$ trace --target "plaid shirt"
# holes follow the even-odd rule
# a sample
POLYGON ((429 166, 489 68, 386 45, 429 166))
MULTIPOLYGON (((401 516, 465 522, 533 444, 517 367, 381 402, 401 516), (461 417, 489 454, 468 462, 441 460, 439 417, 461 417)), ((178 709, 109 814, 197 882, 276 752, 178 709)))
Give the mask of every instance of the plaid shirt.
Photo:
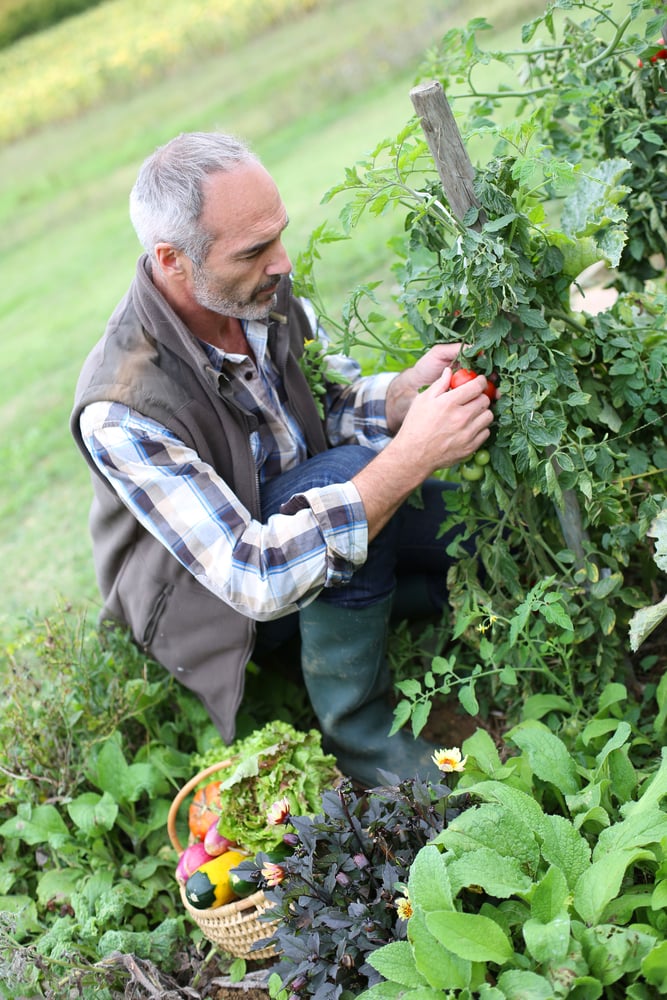
MULTIPOLYGON (((351 482, 307 490, 296 513, 273 515, 265 524, 253 519, 230 487, 198 455, 164 427, 119 403, 97 402, 87 406, 79 419, 84 442, 99 468, 143 527, 154 535, 198 581, 236 610, 258 621, 274 619, 293 612, 316 597, 322 587, 343 585, 366 559, 367 525, 359 494, 351 482)), ((203 343, 211 362, 232 377, 236 401, 259 417, 259 429, 251 434, 251 447, 261 483, 303 462, 308 452, 300 428, 280 402, 282 385, 266 350, 266 326, 259 322, 247 322, 243 326, 258 365, 245 356, 228 354, 203 343)), ((326 428, 331 444, 360 443, 379 451, 388 440, 384 411, 385 395, 393 374, 362 377, 355 362, 343 356, 330 356, 331 367, 351 380, 325 400, 326 428)))

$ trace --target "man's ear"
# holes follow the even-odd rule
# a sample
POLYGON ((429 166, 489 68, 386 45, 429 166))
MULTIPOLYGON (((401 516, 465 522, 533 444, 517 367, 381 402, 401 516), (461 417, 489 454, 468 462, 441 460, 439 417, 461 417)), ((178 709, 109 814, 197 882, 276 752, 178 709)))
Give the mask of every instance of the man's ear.
POLYGON ((155 256, 158 265, 166 278, 180 279, 185 275, 184 260, 184 256, 181 251, 176 250, 171 244, 165 243, 157 243, 154 248, 155 256))

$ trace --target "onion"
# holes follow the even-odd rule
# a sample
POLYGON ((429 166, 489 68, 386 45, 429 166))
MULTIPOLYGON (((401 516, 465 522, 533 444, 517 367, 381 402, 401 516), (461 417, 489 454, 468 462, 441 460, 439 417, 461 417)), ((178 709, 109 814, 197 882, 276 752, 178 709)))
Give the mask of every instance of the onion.
POLYGON ((195 842, 187 847, 180 857, 176 870, 176 878, 180 883, 185 884, 190 875, 213 857, 206 849, 204 843, 200 842, 195 842))
POLYGON ((207 852, 213 856, 218 856, 228 851, 230 848, 235 846, 232 841, 220 834, 217 829, 218 821, 217 818, 208 829, 203 842, 207 852))

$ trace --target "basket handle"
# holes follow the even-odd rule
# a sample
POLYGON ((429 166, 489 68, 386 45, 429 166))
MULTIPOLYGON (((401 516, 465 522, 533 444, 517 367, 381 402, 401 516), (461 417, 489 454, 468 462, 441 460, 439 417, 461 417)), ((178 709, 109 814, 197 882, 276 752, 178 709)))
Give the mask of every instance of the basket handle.
POLYGON ((214 773, 231 765, 234 760, 228 759, 209 766, 201 771, 188 781, 180 790, 175 797, 170 807, 167 819, 167 830, 171 843, 180 856, 184 849, 179 840, 176 831, 176 820, 178 811, 182 803, 187 796, 200 782, 214 773))

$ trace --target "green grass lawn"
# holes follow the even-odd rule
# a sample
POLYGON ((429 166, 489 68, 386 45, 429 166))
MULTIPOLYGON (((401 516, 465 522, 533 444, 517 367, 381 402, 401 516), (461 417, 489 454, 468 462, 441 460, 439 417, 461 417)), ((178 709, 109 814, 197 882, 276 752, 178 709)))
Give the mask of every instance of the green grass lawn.
MULTIPOLYGON (((276 178, 291 217, 287 245, 294 259, 317 223, 338 213, 336 202, 325 210, 319 203, 324 192, 382 138, 395 134, 413 114, 409 95, 422 55, 450 27, 478 13, 519 24, 544 8, 539 1, 520 4, 502 0, 488 13, 482 4, 412 0, 407 24, 404 0, 342 0, 333 7, 313 12, 225 54, 206 56, 188 68, 168 73, 161 81, 117 97, 71 120, 54 124, 0 149, 0 217, 2 361, 0 368, 0 518, 0 561, 4 569, 0 614, 5 627, 27 614, 47 614, 62 601, 98 608, 87 531, 88 473, 69 436, 68 418, 76 377, 87 351, 100 336, 108 316, 130 281, 139 249, 127 216, 127 197, 140 162, 157 145, 185 130, 222 129, 247 138, 276 178)), ((333 312, 343 301, 347 288, 386 270, 391 255, 384 245, 390 224, 376 223, 354 243, 338 247, 322 273, 322 288, 333 312)))

